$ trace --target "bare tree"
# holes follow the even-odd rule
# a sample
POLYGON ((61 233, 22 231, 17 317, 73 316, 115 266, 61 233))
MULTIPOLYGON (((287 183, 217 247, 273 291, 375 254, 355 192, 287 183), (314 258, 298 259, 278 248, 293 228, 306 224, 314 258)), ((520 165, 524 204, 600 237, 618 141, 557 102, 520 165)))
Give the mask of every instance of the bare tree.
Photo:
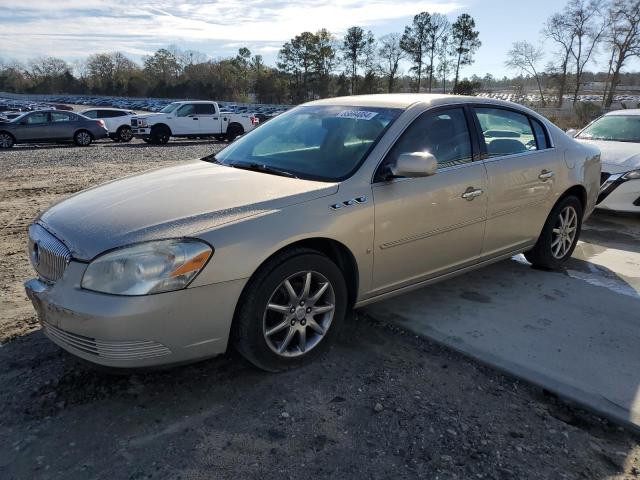
POLYGON ((525 41, 513 42, 512 48, 508 53, 508 57, 505 65, 510 68, 523 72, 535 78, 541 98, 543 107, 546 103, 540 77, 537 66, 544 56, 544 52, 541 47, 537 47, 525 41))
POLYGON ((429 80, 428 91, 431 92, 432 90, 434 74, 434 68, 439 44, 442 38, 446 36, 450 31, 451 26, 446 16, 442 14, 436 13, 431 16, 430 27, 427 32, 428 40, 428 49, 429 65, 428 69, 429 73, 429 80))
POLYGON ((552 64, 552 68, 555 72, 555 75, 558 79, 557 103, 558 107, 562 106, 567 85, 569 63, 571 58, 575 36, 568 20, 563 14, 556 13, 547 20, 543 33, 548 38, 557 44, 559 48, 558 56, 559 60, 559 64, 552 64))
POLYGON ((449 43, 450 38, 448 34, 443 36, 442 36, 437 46, 436 53, 438 61, 437 71, 442 83, 442 92, 446 94, 446 83, 448 74, 450 73, 453 66, 453 59, 451 55, 452 52, 449 43))
POLYGON ((398 70, 400 61, 407 56, 400 46, 400 35, 395 33, 381 37, 380 42, 380 47, 378 52, 381 60, 381 69, 384 75, 387 79, 387 90, 389 93, 393 92, 394 84, 398 70))
POLYGON ((573 103, 576 104, 581 85, 583 73, 586 65, 590 60, 602 38, 608 23, 606 17, 602 17, 602 0, 571 0, 565 9, 565 13, 575 38, 571 52, 575 65, 575 86, 573 99, 573 103))
POLYGON ((609 71, 608 86, 603 97, 604 105, 608 107, 612 104, 616 88, 619 81, 621 70, 629 58, 640 55, 640 0, 614 0, 609 9, 609 25, 605 37, 605 42, 612 50, 609 65, 609 71))

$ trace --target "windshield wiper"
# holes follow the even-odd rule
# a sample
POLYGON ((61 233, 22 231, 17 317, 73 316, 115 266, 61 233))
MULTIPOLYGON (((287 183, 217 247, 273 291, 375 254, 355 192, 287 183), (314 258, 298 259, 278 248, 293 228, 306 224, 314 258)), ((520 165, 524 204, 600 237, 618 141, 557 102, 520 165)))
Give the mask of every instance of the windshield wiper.
POLYGON ((237 168, 260 172, 293 178, 298 178, 296 175, 290 172, 273 167, 264 164, 254 163, 235 163, 227 165, 237 168))

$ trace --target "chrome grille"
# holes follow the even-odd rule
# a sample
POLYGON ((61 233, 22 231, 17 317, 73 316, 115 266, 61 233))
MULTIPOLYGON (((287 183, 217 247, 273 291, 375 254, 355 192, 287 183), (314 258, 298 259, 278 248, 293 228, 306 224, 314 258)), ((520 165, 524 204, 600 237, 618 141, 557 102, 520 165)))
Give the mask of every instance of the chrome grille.
POLYGON ((86 354, 111 360, 137 360, 156 357, 170 354, 171 352, 169 348, 155 341, 106 341, 80 335, 65 331, 46 322, 42 323, 44 330, 52 339, 63 346, 86 354))
POLYGON ((71 258, 71 254, 68 248, 59 240, 39 225, 35 224, 29 227, 29 240, 28 244, 29 256, 32 265, 41 279, 47 282, 55 282, 61 278, 71 258))

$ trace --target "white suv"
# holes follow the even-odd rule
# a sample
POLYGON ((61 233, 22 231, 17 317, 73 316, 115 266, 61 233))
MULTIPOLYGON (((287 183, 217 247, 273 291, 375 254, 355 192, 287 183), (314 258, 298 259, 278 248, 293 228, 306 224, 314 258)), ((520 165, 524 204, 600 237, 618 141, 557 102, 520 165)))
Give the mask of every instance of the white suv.
POLYGON ((137 114, 134 111, 121 109, 109 108, 92 108, 80 112, 80 114, 92 119, 100 119, 104 121, 105 125, 109 132, 109 138, 116 142, 129 142, 133 137, 131 126, 131 118, 137 114))

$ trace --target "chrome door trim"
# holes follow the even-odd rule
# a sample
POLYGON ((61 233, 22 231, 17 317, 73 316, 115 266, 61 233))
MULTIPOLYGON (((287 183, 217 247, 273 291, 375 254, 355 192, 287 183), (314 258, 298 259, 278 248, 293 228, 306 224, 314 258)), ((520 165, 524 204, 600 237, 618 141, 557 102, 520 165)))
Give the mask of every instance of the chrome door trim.
POLYGON ((443 227, 420 234, 384 243, 378 247, 383 250, 420 240, 433 236, 444 233, 463 227, 486 221, 486 217, 483 216, 463 222, 445 227, 443 227))

